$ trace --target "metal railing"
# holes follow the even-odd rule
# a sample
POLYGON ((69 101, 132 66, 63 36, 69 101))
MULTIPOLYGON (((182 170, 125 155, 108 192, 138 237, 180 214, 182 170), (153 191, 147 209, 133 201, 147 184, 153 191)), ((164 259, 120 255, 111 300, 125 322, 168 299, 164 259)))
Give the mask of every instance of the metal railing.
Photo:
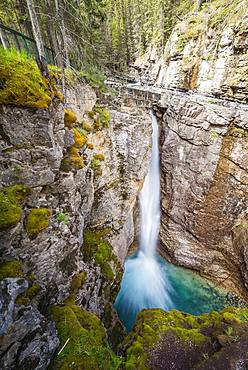
MULTIPOLYGON (((38 58, 38 52, 35 40, 15 30, 1 24, 0 25, 0 46, 3 46, 5 48, 14 48, 20 51, 24 51, 28 54, 32 56, 36 59, 38 58)), ((51 48, 45 47, 44 46, 45 52, 45 58, 47 63, 50 64, 56 64, 55 61, 54 52, 51 48)))

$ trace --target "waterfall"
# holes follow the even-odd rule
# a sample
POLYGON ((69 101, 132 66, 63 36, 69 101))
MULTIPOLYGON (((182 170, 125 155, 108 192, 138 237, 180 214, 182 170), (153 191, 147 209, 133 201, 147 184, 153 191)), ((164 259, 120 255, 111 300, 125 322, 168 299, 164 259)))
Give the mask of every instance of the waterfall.
POLYGON ((137 313, 144 308, 160 308, 167 310, 173 307, 170 297, 171 289, 164 270, 162 271, 156 256, 156 249, 158 236, 160 225, 160 170, 159 166, 158 127, 156 116, 152 113, 152 126, 153 130, 152 137, 152 155, 148 173, 145 179, 144 184, 139 197, 141 214, 140 237, 140 243, 139 250, 136 255, 128 259, 125 264, 125 269, 120 291, 115 302, 115 306, 121 319, 125 324, 128 330, 131 330, 136 318, 137 313))

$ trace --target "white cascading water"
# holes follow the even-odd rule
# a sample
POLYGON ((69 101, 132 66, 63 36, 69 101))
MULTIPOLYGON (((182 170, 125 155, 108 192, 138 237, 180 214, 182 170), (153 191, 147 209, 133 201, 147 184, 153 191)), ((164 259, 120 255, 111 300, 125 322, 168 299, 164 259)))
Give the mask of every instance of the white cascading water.
POLYGON ((141 214, 140 239, 140 246, 137 255, 127 260, 125 264, 125 270, 120 291, 117 297, 115 305, 120 317, 125 324, 129 331, 134 324, 137 313, 144 308, 160 308, 167 310, 173 307, 170 297, 171 289, 165 275, 165 271, 161 270, 160 265, 156 257, 156 252, 157 242, 160 225, 160 170, 159 166, 158 127, 156 116, 152 112, 152 126, 153 130, 152 139, 152 156, 148 173, 139 197, 141 214))

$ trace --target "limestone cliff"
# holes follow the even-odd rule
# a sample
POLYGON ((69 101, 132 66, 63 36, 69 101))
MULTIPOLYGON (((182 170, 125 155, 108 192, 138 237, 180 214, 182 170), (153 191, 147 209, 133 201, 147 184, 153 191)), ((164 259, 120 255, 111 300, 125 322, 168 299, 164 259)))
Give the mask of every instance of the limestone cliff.
POLYGON ((200 11, 189 13, 174 29, 161 57, 152 49, 139 64, 149 77, 149 81, 159 88, 162 94, 160 106, 164 114, 161 126, 162 207, 163 212, 161 234, 161 252, 174 262, 191 268, 238 293, 247 297, 248 280, 247 275, 247 223, 248 177, 247 146, 248 110, 247 106, 248 80, 247 68, 248 60, 248 40, 247 23, 248 15, 245 1, 236 1, 230 2, 214 1, 205 3, 200 11))
MULTIPOLYGON (((0 366, 8 369, 25 368, 25 364, 31 361, 30 369, 46 369, 59 343, 52 317, 60 325, 59 308, 54 308, 52 316, 48 313, 49 306, 67 301, 90 311, 102 319, 110 337, 114 324, 119 325, 112 307, 121 279, 121 264, 134 237, 133 210, 137 195, 148 167, 151 131, 149 113, 145 110, 133 109, 126 106, 112 107, 109 114, 107 107, 99 105, 95 92, 87 85, 78 83, 67 91, 67 102, 65 111, 62 103, 57 99, 46 109, 23 108, 1 105, 0 120, 1 167, 0 181, 1 267, 1 301, 0 314, 3 321, 1 328, 1 355, 0 366), (40 351, 33 351, 33 346, 40 346, 40 351)), ((79 308, 73 308, 75 314, 79 308)))

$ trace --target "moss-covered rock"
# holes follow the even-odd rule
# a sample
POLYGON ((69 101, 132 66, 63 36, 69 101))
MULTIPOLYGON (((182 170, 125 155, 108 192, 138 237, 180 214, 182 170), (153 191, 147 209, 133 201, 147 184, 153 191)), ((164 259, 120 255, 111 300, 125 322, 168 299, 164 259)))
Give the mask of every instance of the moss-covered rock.
POLYGON ((23 305, 28 305, 33 298, 40 292, 41 288, 39 284, 35 284, 31 286, 26 290, 26 292, 18 296, 15 302, 16 304, 23 305))
POLYGON ((24 53, 20 53, 13 49, 6 49, 0 48, 0 80, 1 84, 0 95, 0 103, 23 107, 42 108, 48 108, 52 99, 52 94, 45 79, 42 75, 35 61, 24 53))
POLYGON ((30 188, 24 185, 20 184, 21 185, 15 185, 3 188, 0 192, 0 230, 4 230, 14 226, 21 220, 22 214, 22 209, 21 205, 27 195, 28 196, 31 192, 30 188))
POLYGON ((95 263, 100 266, 102 274, 103 274, 104 278, 110 281, 114 280, 114 272, 112 268, 111 261, 113 265, 118 262, 116 256, 113 254, 111 245, 106 241, 105 242, 104 238, 110 231, 109 229, 93 231, 88 229, 84 229, 84 242, 82 251, 83 253, 83 257, 86 262, 89 261, 94 260, 95 263))
POLYGON ((83 147, 87 142, 87 138, 84 134, 80 133, 80 131, 76 128, 73 129, 74 137, 75 146, 79 148, 83 147))
POLYGON ((51 309, 52 317, 56 324, 61 345, 62 352, 59 351, 53 362, 51 368, 54 369, 67 370, 71 368, 89 370, 106 369, 111 370, 118 369, 121 361, 109 347, 106 341, 106 336, 105 331, 99 319, 93 314, 75 305, 66 305, 64 306, 53 306, 51 309), (67 343, 63 350, 62 349, 65 343, 67 343))
POLYGON ((73 145, 69 150, 69 152, 63 159, 61 165, 61 170, 68 172, 72 169, 78 170, 83 168, 84 166, 84 162, 83 158, 80 153, 77 147, 73 145))
POLYGON ((209 358, 223 347, 239 340, 246 332, 248 328, 248 309, 235 308, 231 307, 219 312, 213 312, 199 316, 195 316, 174 310, 166 312, 160 309, 144 310, 140 312, 137 318, 137 322, 133 330, 125 339, 122 345, 122 349, 126 355, 125 369, 139 369, 162 368, 169 369, 173 367, 178 370, 190 370, 203 361, 209 358), (223 334, 227 340, 223 341, 223 334))
POLYGON ((98 154, 94 154, 93 157, 94 159, 100 161, 104 161, 105 159, 105 155, 101 153, 96 153, 98 154))
POLYGON ((12 278, 23 277, 24 275, 23 270, 21 262, 14 260, 13 261, 9 261, 3 262, 0 264, 0 281, 5 278, 7 278, 14 277, 12 278))
POLYGON ((69 128, 73 128, 74 125, 77 121, 77 116, 73 112, 68 109, 65 109, 64 112, 65 113, 64 116, 64 122, 65 126, 69 128))
POLYGON ((84 272, 80 272, 73 277, 71 284, 70 294, 68 298, 66 299, 65 303, 68 304, 75 304, 76 296, 78 292, 78 291, 82 286, 86 277, 86 272, 82 271, 84 272))
POLYGON ((84 163, 83 159, 80 154, 77 148, 73 146, 72 146, 69 151, 70 159, 72 167, 77 170, 82 168, 84 167, 84 163))
POLYGON ((34 208, 36 209, 31 209, 27 217, 26 228, 27 232, 31 238, 35 238, 42 230, 46 229, 49 225, 49 220, 52 214, 51 210, 46 208, 34 208))

